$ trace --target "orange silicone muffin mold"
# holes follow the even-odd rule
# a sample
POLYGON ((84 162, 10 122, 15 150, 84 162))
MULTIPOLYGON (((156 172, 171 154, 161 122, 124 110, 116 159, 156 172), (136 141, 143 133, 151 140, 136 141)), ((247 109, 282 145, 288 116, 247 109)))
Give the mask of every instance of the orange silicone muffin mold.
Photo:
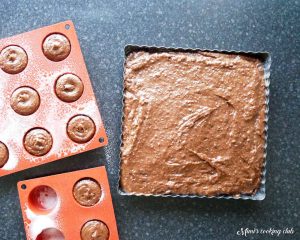
POLYGON ((0 40, 0 107, 1 111, 0 120, 1 133, 0 142, 5 146, 0 149, 0 164, 0 176, 2 176, 25 169, 107 145, 107 138, 84 60, 76 34, 74 26, 70 20, 8 38, 0 40), (89 123, 84 120, 77 121, 70 134, 67 128, 70 120, 77 116, 87 116, 89 123), (32 129, 43 129, 49 136, 41 133, 31 136, 28 142, 25 142, 26 134, 32 129), (52 35, 56 35, 48 41, 45 51, 45 41, 52 35), (48 139, 52 136, 52 142, 48 139), (63 80, 58 80, 65 76, 63 80))
POLYGON ((84 240, 88 239, 119 240, 118 233, 107 174, 104 166, 95 168, 60 174, 18 182, 18 188, 21 207, 27 240, 46 240, 55 239, 60 240, 79 239, 84 240), (74 196, 74 191, 78 191, 78 182, 83 181, 93 181, 96 185, 90 185, 85 183, 79 187, 81 200, 86 200, 91 204, 85 205, 74 196), (94 188, 97 184, 102 191, 99 198, 99 191, 94 188), (89 201, 92 199, 97 199, 97 201, 89 201))

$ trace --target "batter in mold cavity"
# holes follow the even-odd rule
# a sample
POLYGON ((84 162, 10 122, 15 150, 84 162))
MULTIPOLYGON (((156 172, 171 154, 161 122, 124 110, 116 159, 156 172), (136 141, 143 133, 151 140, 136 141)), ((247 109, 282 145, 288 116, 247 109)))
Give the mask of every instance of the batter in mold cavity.
POLYGON ((80 204, 84 206, 92 206, 98 203, 101 197, 101 188, 100 186, 95 180, 91 179, 82 179, 75 184, 73 191, 73 195, 76 201, 80 204))
POLYGON ((4 166, 7 162, 9 157, 9 153, 8 149, 4 143, 0 142, 0 168, 4 166))
POLYGON ((84 89, 84 85, 79 77, 73 74, 69 73, 68 73, 59 77, 56 82, 55 86, 55 90, 57 97, 61 100, 65 102, 73 102, 79 99, 80 98, 82 94, 84 89))
POLYGON ((50 151, 52 147, 53 141, 51 134, 46 130, 42 128, 36 128, 31 130, 25 135, 23 144, 27 152, 35 156, 42 156, 46 154, 50 151))
POLYGON ((75 142, 78 143, 85 143, 91 140, 95 134, 96 129, 93 121, 90 117, 83 115, 75 115, 69 122, 67 126, 67 133, 70 139, 75 142))
POLYGON ((14 91, 11 97, 10 104, 13 110, 17 113, 25 116, 33 114, 39 107, 40 103, 40 98, 38 92, 33 89, 29 87, 20 87, 14 91))
POLYGON ((13 45, 5 47, 1 52, 0 57, 0 66, 3 71, 10 74, 17 74, 23 71, 26 67, 28 63, 28 57, 24 49, 18 46, 13 45))
POLYGON ((108 240, 109 238, 109 230, 105 223, 101 222, 103 221, 96 220, 92 220, 92 221, 87 222, 83 227, 81 231, 81 239, 84 240, 108 240))
POLYGON ((44 54, 49 60, 57 62, 66 59, 69 55, 71 51, 71 46, 70 42, 67 37, 63 35, 58 33, 54 33, 54 34, 49 35, 44 41, 42 46, 44 54))

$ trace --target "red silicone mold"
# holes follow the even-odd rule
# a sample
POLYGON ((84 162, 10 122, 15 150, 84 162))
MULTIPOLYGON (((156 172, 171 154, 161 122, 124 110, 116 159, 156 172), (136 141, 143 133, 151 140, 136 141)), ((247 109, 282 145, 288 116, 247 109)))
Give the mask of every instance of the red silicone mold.
MULTIPOLYGON (((0 40, 0 52, 2 57, 0 61, 0 108, 1 112, 0 119, 1 133, 0 138, 0 176, 2 176, 25 169, 53 161, 103 146, 107 145, 107 138, 84 60, 76 34, 74 26, 70 20, 42 28, 5 39, 0 40), (57 79, 65 74, 74 74, 82 81, 82 87, 79 91, 79 97, 76 101, 61 100, 55 90, 57 79), (46 38, 53 34, 61 34, 69 41, 71 52, 56 62, 50 59, 44 54, 43 45, 46 38), (35 97, 40 99, 40 103, 34 105, 35 110, 27 115, 12 109, 13 96, 20 87, 27 87, 36 92, 35 97), (84 141, 71 139, 70 134, 67 133, 67 128, 71 119, 78 115, 90 118, 89 125, 79 121, 72 128, 79 137, 85 136, 84 141), (11 63, 17 65, 19 59, 24 59, 27 55, 28 63, 21 65, 22 71, 9 72, 5 67, 9 68, 11 63), (24 50, 21 55, 16 55, 16 50, 11 50, 10 55, 5 52, 8 46, 17 46, 24 50), (36 128, 44 131, 39 134, 26 136, 31 130, 36 128), (29 141, 33 150, 24 147, 24 141, 29 141), (47 147, 44 146, 52 139, 52 145, 47 147), (94 130, 89 130, 89 126, 94 126, 94 130), (49 141, 46 135, 51 136, 49 141), (33 153, 38 150, 38 154, 33 153)), ((29 104, 34 97, 27 94, 20 94, 15 99, 16 103, 29 104)), ((60 85, 65 92, 73 91, 76 83, 72 82, 60 85)), ((57 47, 54 43, 52 51, 56 51, 57 47)))
MULTIPOLYGON (((28 240, 88 240, 92 239, 115 240, 119 239, 107 175, 105 167, 95 168, 67 173, 45 177, 18 182, 18 188, 26 235, 28 240), (90 206, 84 206, 77 201, 73 194, 75 185, 80 181, 86 179, 91 180, 100 185, 101 191, 100 200, 94 203, 90 206), (92 221, 101 222, 102 229, 93 227, 83 228, 92 221)), ((80 190, 82 195, 89 196, 94 199, 90 187, 84 186, 80 190)))

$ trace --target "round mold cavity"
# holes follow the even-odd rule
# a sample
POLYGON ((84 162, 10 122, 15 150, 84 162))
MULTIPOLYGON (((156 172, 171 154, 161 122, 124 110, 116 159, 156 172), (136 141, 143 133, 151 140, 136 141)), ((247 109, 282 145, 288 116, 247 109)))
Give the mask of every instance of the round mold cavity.
POLYGON ((13 110, 17 113, 21 115, 27 116, 32 114, 37 111, 40 105, 40 97, 37 91, 30 87, 24 86, 16 89, 11 96, 10 103, 11 106, 13 110))
POLYGON ((47 213, 54 209, 55 207, 58 203, 58 198, 57 194, 54 189, 48 186, 44 185, 41 185, 36 187, 30 192, 28 201, 29 203, 29 207, 34 211, 43 214, 43 213, 47 213))
POLYGON ((87 207, 91 207, 95 205, 100 201, 102 194, 102 190, 100 184, 95 180, 91 178, 83 178, 76 182, 73 188, 73 196, 76 201, 81 205, 87 207))
POLYGON ((26 52, 22 47, 15 45, 10 45, 4 48, 3 48, 0 54, 1 69, 5 72, 9 74, 17 74, 23 71, 26 67, 28 63, 28 56, 26 52))
POLYGON ((57 62, 62 61, 68 57, 71 51, 71 44, 69 39, 64 35, 60 33, 52 33, 52 34, 47 35, 42 44, 42 49, 45 56, 47 58, 52 61, 57 62))
POLYGON ((7 147, 4 143, 0 141, 0 168, 2 168, 7 162, 9 158, 9 151, 7 147))
POLYGON ((76 75, 72 73, 65 73, 57 78, 54 89, 57 97, 62 101, 65 102, 69 103, 77 101, 82 95, 84 90, 84 85, 81 79, 76 75))
POLYGON ((47 154, 51 149, 53 144, 53 139, 51 135, 46 129, 42 128, 33 128, 28 131, 25 135, 23 141, 24 148, 25 148, 27 152, 34 156, 43 156, 47 154))
POLYGON ((107 225, 103 222, 99 220, 93 220, 86 222, 83 226, 81 230, 81 240, 89 240, 93 239, 102 240, 108 240, 110 235, 109 229, 107 225))
POLYGON ((37 236, 35 240, 65 240, 65 238, 62 232, 59 230, 55 228, 48 228, 46 229, 45 229, 37 236))
POLYGON ((83 115, 77 115, 72 117, 69 121, 67 125, 67 133, 70 139, 75 142, 81 144, 89 142, 94 136, 96 131, 96 127, 94 121, 89 116, 83 115))

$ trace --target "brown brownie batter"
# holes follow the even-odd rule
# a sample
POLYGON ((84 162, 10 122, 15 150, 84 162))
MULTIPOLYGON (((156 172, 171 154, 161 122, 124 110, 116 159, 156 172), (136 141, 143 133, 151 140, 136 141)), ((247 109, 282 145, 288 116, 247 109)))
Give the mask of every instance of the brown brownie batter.
POLYGON ((21 47, 12 45, 5 48, 1 51, 0 58, 0 66, 4 72, 11 74, 16 74, 21 72, 26 68, 28 61, 28 57, 25 51, 21 47))
POLYGON ((40 102, 40 98, 38 93, 33 89, 29 87, 21 87, 14 91, 11 97, 10 103, 13 110, 17 113, 21 115, 28 115, 32 114, 39 108, 40 102))
POLYGON ((53 141, 52 137, 49 132, 44 129, 40 128, 36 128, 31 130, 25 135, 24 139, 24 143, 23 143, 26 150, 26 151, 35 156, 42 156, 48 153, 52 147, 53 141))
POLYGON ((57 79, 55 87, 55 91, 58 98, 65 102, 73 102, 79 99, 81 96, 83 92, 84 88, 83 84, 80 78, 77 76, 73 74, 64 74, 57 79))
POLYGON ((95 180, 91 179, 82 179, 75 184, 73 191, 73 195, 76 201, 80 204, 84 206, 92 206, 98 203, 100 199, 101 195, 101 188, 100 186, 95 180))
POLYGON ((68 54, 69 56, 71 50, 71 46, 69 41, 68 38, 61 34, 52 34, 47 37, 46 38, 43 43, 43 51, 45 56, 50 60, 57 62, 57 61, 61 61, 68 57, 68 54))
POLYGON ((1 142, 0 143, 0 168, 1 168, 7 163, 9 156, 9 152, 5 144, 1 142))
POLYGON ((264 160, 265 130, 265 87, 263 66, 260 60, 242 55, 206 52, 188 53, 149 53, 140 51, 130 54, 127 58, 125 68, 125 77, 123 143, 121 154, 121 188, 127 193, 158 194, 218 195, 223 194, 235 195, 242 194, 253 194, 260 185, 261 175, 264 160))
POLYGON ((93 121, 90 117, 83 115, 77 115, 70 120, 67 126, 67 133, 71 140, 78 143, 85 143, 91 140, 93 137, 95 133, 95 125, 93 121))
POLYGON ((109 230, 106 224, 101 221, 97 220, 93 220, 86 223, 81 230, 81 239, 84 240, 108 240, 109 238, 109 230))

